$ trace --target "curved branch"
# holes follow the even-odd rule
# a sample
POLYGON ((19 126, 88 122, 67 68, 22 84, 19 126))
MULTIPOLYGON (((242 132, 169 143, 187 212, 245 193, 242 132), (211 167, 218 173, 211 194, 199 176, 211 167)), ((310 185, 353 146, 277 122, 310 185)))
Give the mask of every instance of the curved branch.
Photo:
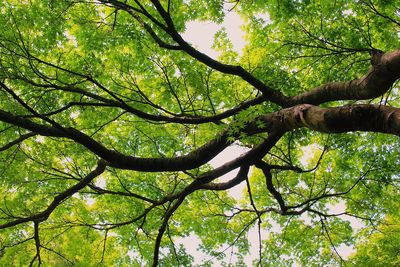
POLYGON ((61 137, 70 139, 82 145, 94 153, 108 162, 111 167, 140 171, 154 172, 167 171, 178 171, 192 169, 196 168, 208 162, 233 142, 229 141, 227 132, 224 132, 204 145, 193 151, 183 156, 179 156, 172 158, 142 158, 126 155, 116 151, 107 148, 100 143, 84 133, 76 129, 71 127, 59 129, 54 127, 36 123, 28 119, 22 118, 0 109, 0 121, 21 127, 44 136, 61 137))
POLYGON ((225 187, 228 189, 238 184, 247 178, 249 166, 254 164, 263 158, 279 140, 283 134, 282 132, 276 132, 268 134, 270 135, 260 144, 249 151, 233 160, 226 163, 219 167, 205 173, 199 176, 182 190, 175 194, 164 198, 158 201, 158 204, 162 204, 179 198, 183 196, 186 196, 199 189, 221 190, 225 187), (235 178, 228 182, 219 184, 217 183, 210 183, 215 179, 239 167, 240 169, 238 174, 235 178))
POLYGON ((382 95, 388 91, 396 80, 400 78, 400 49, 382 55, 377 52, 372 52, 372 57, 373 65, 366 75, 358 79, 342 82, 334 82, 325 84, 299 95, 292 97, 290 101, 291 106, 304 103, 316 105, 332 101, 341 100, 362 100, 375 98, 382 95))
MULTIPOLYGON (((240 77, 262 93, 270 101, 281 106, 287 106, 288 98, 278 91, 270 87, 254 76, 249 72, 240 66, 231 65, 222 63, 197 50, 182 38, 182 37, 176 29, 171 18, 161 5, 159 1, 155 0, 152 0, 153 5, 155 6, 157 11, 167 24, 167 28, 159 22, 155 24, 159 27, 175 41, 179 46, 172 46, 172 50, 182 50, 195 59, 211 68, 226 74, 231 74, 240 77)), ((133 9, 127 4, 115 0, 111 1, 104 1, 111 4, 116 8, 126 11, 137 20, 137 14, 135 14, 133 9)), ((150 30, 150 35, 154 38, 155 33, 150 27, 150 26, 142 22, 142 26, 149 32, 150 30)), ((146 15, 150 20, 154 22, 154 18, 150 15, 146 15)), ((165 46, 162 42, 162 47, 168 48, 169 45, 165 46)), ((158 37, 156 37, 156 43, 158 37)))
POLYGON ((211 190, 217 191, 221 191, 229 189, 239 184, 248 178, 249 167, 250 166, 246 165, 240 168, 238 174, 232 179, 227 182, 221 183, 211 183, 205 184, 200 187, 200 189, 211 190))

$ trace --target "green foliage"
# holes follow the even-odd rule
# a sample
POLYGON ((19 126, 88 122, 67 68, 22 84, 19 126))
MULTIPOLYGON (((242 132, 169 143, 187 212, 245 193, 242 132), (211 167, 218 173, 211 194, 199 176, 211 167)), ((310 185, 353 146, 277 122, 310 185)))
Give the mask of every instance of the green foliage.
POLYGON ((358 244, 356 253, 350 258, 351 266, 396 266, 400 264, 399 247, 400 230, 398 223, 398 218, 393 218, 387 217, 377 231, 371 234, 367 230, 363 235, 363 241, 358 244))
MULTIPOLYGON (((40 236, 40 266, 149 266, 153 262, 155 242, 168 212, 177 201, 176 194, 188 193, 179 208, 172 214, 160 244, 160 266, 245 266, 249 264, 271 266, 338 266, 345 262, 351 266, 399 266, 400 217, 398 201, 400 164, 399 138, 375 133, 324 134, 304 129, 297 129, 285 134, 263 159, 271 166, 271 182, 287 205, 301 213, 284 215, 276 198, 267 188, 266 174, 252 166, 248 176, 250 187, 242 189, 240 194, 203 188, 189 193, 191 186, 213 169, 208 163, 191 170, 159 172, 141 172, 110 167, 81 190, 61 201, 45 221, 35 220, 41 226, 35 234, 34 220, 0 230, 0 266, 38 266, 36 234, 40 236), (187 241, 192 235, 201 240, 197 252, 189 251, 187 241), (350 258, 342 257, 339 248, 346 245, 357 249, 350 258), (259 226, 261 243, 251 235, 259 226), (258 245, 260 254, 246 258, 258 245), (364 229, 357 231, 353 221, 364 229)), ((260 116, 278 111, 280 106, 265 101, 242 109, 230 116, 207 123, 172 123, 165 120, 152 120, 140 115, 179 119, 209 118, 230 110, 258 96, 259 92, 242 78, 212 69, 182 50, 169 50, 161 47, 143 25, 147 25, 165 44, 176 44, 176 40, 162 29, 167 23, 149 1, 125 1, 134 11, 144 6, 153 20, 146 18, 146 14, 132 11, 136 16, 112 7, 111 1, 0 0, 0 82, 11 88, 19 100, 1 87, 0 110, 49 127, 63 126, 60 136, 34 135, 0 152, 0 225, 45 211, 58 195, 80 182, 95 168, 98 157, 84 146, 67 138, 69 126, 81 131, 109 149, 129 156, 143 158, 178 158, 227 133, 227 140, 250 149, 267 139, 266 133, 248 135, 245 127, 266 128, 260 116)), ((236 51, 224 27, 217 31, 212 46, 219 54, 218 59, 221 63, 241 66, 269 88, 273 88, 287 96, 294 96, 331 81, 346 81, 363 76, 370 69, 371 48, 388 52, 399 48, 399 1, 348 1, 242 0, 230 5, 221 0, 159 1, 170 13, 177 33, 183 33, 189 21, 211 21, 221 24, 228 12, 237 12, 245 22, 243 26, 246 45, 243 51, 236 51), (268 13, 270 20, 263 19, 268 13)), ((0 125, 0 144, 5 146, 28 132, 24 127, 1 120, 0 125)), ((367 103, 399 105, 397 84, 388 93, 367 103)), ((349 101, 334 101, 323 105, 334 106, 353 103, 349 101)), ((210 185, 224 181, 216 178, 210 185)))

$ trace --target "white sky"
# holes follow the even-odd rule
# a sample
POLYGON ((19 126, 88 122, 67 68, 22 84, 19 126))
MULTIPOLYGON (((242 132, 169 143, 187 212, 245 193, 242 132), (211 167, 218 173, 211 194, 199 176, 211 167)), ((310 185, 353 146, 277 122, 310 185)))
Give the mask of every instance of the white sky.
POLYGON ((244 33, 241 27, 244 23, 244 22, 236 12, 231 11, 226 13, 223 23, 219 25, 211 21, 192 21, 187 24, 186 31, 182 35, 183 38, 196 46, 201 52, 205 53, 213 58, 217 58, 220 53, 211 48, 214 42, 214 36, 216 32, 224 27, 228 36, 232 43, 234 50, 240 55, 242 55, 242 50, 245 46, 245 42, 243 37, 244 33))
MULTIPOLYGON (((213 159, 209 162, 211 166, 215 168, 220 166, 227 162, 228 162, 232 160, 249 150, 247 148, 239 146, 240 145, 234 145, 227 148, 213 159)), ((242 183, 227 191, 229 192, 227 193, 232 197, 238 200, 241 199, 241 198, 243 194, 243 190, 245 190, 245 183, 242 183)), ((236 169, 222 176, 218 179, 218 182, 226 182, 235 177, 240 169, 236 169)))

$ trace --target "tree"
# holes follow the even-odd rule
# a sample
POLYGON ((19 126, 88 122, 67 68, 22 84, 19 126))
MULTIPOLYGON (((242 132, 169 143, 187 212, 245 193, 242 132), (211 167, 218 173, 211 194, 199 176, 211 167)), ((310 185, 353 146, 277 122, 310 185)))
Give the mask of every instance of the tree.
MULTIPOLYGON (((364 239, 389 223, 398 224, 399 162, 400 109, 399 104, 400 52, 399 48, 400 2, 396 0, 319 1, 272 0, 232 1, 154 0, 144 1, 6 0, 0 4, 0 102, 1 155, 0 262, 14 266, 140 266, 190 266, 196 260, 179 240, 192 235, 201 241, 201 251, 209 257, 202 264, 207 267, 216 261, 228 262, 229 254, 236 256, 236 265, 242 266, 252 243, 257 242, 259 256, 252 264, 270 266, 335 266, 347 263, 363 266, 375 261, 364 239), (220 24, 227 12, 237 12, 245 20, 246 44, 242 54, 236 52, 223 28, 215 36, 214 48, 221 54, 216 59, 204 54, 181 36, 190 20, 210 20, 220 24), (228 147, 237 145, 247 148, 245 153, 219 167, 213 167, 208 163, 228 147), (358 251, 348 263, 340 254, 340 246, 357 244, 358 251), (242 196, 233 197, 227 192, 240 184, 246 185, 242 196), (236 176, 225 182, 219 178, 233 170, 238 170, 236 176), (250 241, 248 234, 251 229, 258 231, 258 241, 250 241), (351 224, 355 219, 364 230, 358 231, 351 224), (270 15, 270 21, 261 18, 266 14, 270 15)), ((386 239, 374 233, 370 243, 378 246, 381 254, 395 255, 399 250, 398 236, 394 235, 391 249, 381 245, 386 239)), ((386 257, 380 257, 381 264, 397 264, 386 257)))

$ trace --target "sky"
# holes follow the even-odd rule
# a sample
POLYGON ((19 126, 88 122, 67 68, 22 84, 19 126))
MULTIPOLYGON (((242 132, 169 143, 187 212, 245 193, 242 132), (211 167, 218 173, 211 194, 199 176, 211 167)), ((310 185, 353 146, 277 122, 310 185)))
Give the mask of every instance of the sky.
POLYGON ((186 26, 186 31, 182 35, 183 38, 193 44, 202 52, 214 58, 218 57, 219 53, 213 49, 211 47, 214 41, 214 36, 217 31, 223 28, 225 28, 228 37, 232 43, 234 50, 240 55, 242 55, 242 50, 245 46, 245 42, 243 37, 244 33, 241 28, 244 22, 236 12, 232 11, 226 13, 223 23, 219 25, 211 21, 193 21, 189 22, 186 26))

